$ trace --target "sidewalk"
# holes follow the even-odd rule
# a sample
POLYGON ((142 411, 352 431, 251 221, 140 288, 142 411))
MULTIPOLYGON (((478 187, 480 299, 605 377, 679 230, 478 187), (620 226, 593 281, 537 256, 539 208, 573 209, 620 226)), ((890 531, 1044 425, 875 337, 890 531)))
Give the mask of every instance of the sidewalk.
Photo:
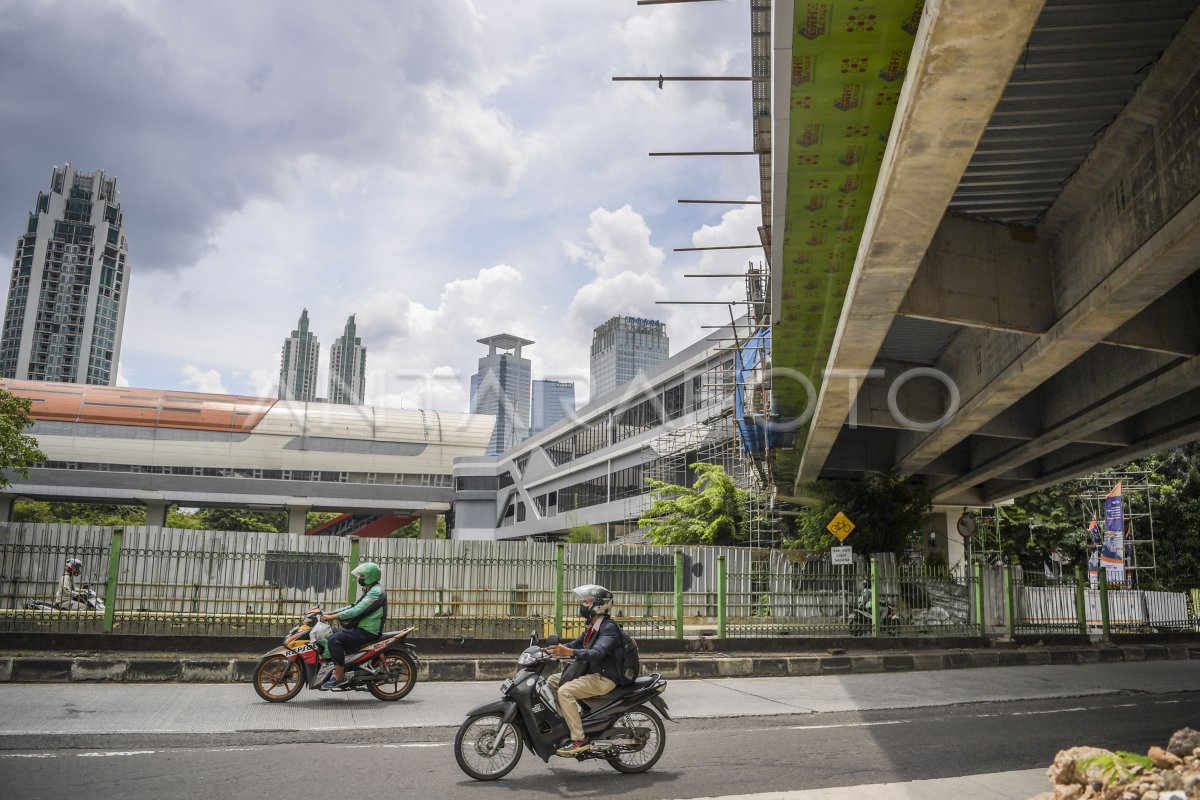
MULTIPOLYGON (((1009 667, 1200 659, 1200 642, 1111 646, 1097 645, 1013 647, 1009 649, 976 649, 889 651, 840 651, 749 654, 712 652, 700 653, 643 654, 642 673, 658 672, 670 680, 727 677, 797 677, 836 674, 871 674, 990 667, 1009 667)), ((155 682, 238 683, 251 681, 259 655, 246 653, 181 654, 177 653, 0 653, 0 682, 155 682)), ((418 679, 423 682, 500 680, 513 672, 516 656, 507 654, 420 655, 422 664, 418 679)))

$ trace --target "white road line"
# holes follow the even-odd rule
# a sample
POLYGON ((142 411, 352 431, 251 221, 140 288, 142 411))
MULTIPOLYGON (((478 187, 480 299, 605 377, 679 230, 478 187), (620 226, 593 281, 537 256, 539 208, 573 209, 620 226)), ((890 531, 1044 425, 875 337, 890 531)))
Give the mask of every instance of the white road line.
POLYGON ((789 726, 785 729, 794 730, 814 730, 840 728, 848 728, 865 727, 886 725, 907 724, 912 720, 893 720, 891 721, 880 721, 837 724, 813 725, 789 726))
POLYGON ((0 754, 0 758, 56 758, 58 754, 48 753, 37 753, 33 754, 0 754))
POLYGON ((74 754, 78 757, 116 757, 153 754, 161 751, 149 750, 142 751, 121 751, 82 753, 74 754))
POLYGON ((387 749, 410 748, 421 748, 442 747, 449 746, 449 742, 420 742, 416 743, 401 743, 379 744, 347 745, 342 746, 347 749, 369 749, 376 748, 387 749))

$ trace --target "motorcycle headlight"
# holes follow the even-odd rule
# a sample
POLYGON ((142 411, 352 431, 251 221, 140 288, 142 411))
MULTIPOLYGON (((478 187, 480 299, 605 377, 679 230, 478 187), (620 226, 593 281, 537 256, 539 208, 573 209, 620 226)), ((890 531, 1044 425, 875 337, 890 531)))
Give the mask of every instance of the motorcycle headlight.
POLYGON ((518 658, 517 665, 523 667, 531 666, 537 664, 541 656, 541 649, 536 647, 531 647, 522 652, 518 658))

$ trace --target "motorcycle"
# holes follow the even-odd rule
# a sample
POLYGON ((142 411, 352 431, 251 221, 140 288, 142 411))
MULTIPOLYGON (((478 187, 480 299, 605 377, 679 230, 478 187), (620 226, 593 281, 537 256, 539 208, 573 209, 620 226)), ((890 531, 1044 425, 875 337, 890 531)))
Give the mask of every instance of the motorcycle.
MULTIPOLYGON (((321 657, 320 644, 311 637, 321 617, 319 611, 301 618, 301 622, 289 631, 282 645, 266 653, 256 666, 253 677, 255 691, 265 701, 279 703, 293 699, 304 687, 320 690, 335 666, 331 660, 321 657)), ((346 672, 347 684, 332 691, 368 691, 379 700, 396 701, 408 695, 415 685, 419 660, 414 646, 404 639, 416 629, 412 627, 402 630, 383 633, 380 639, 346 655, 346 672)))
MULTIPOLYGON (((846 621, 852 636, 861 636, 871 633, 873 623, 870 602, 870 591, 865 591, 857 606, 848 613, 846 621)), ((895 603, 885 600, 880 613, 880 630, 891 635, 895 635, 901 623, 895 603)))
MULTIPOLYGON (((558 710, 557 699, 542 672, 558 659, 546 653, 533 631, 528 646, 517 658, 518 671, 500 685, 501 699, 473 708, 458 730, 454 742, 455 758, 460 768, 475 780, 486 781, 501 779, 516 766, 526 745, 546 763, 570 734, 558 710)), ((591 738, 592 749, 573 756, 578 761, 602 759, 621 773, 643 773, 655 765, 664 751, 666 734, 662 718, 671 719, 666 702, 661 696, 668 683, 656 673, 612 690, 609 694, 580 700, 585 734, 591 738)), ((560 642, 553 634, 544 641, 545 647, 560 642)))
POLYGON ((73 609, 56 601, 46 601, 34 599, 27 599, 24 603, 24 608, 29 610, 50 611, 72 610, 99 611, 105 611, 105 603, 88 584, 84 584, 80 590, 76 591, 73 598, 75 602, 81 603, 86 607, 82 609, 73 609))

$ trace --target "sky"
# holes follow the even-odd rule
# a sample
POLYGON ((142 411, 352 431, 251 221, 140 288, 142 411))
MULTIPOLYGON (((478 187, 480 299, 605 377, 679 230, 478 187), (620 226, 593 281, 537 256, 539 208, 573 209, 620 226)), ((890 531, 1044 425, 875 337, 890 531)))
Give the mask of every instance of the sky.
POLYGON ((656 304, 658 300, 729 300, 744 297, 741 280, 683 278, 685 273, 741 273, 757 250, 674 253, 675 248, 757 243, 760 206, 678 204, 677 199, 758 199, 757 159, 749 156, 650 158, 649 151, 752 150, 749 82, 613 82, 613 75, 749 75, 749 9, 737 0, 639 7, 634 0, 407 0, 204 2, 0 0, 0 241, 15 244, 55 164, 117 177, 131 273, 117 382, 125 386, 276 396, 281 346, 305 307, 321 344, 320 385, 324 396, 330 348, 352 313, 368 353, 366 399, 370 405, 467 411, 470 377, 486 348, 475 340, 506 331, 536 342, 525 350, 536 378, 575 381, 578 400, 586 400, 591 329, 617 313, 663 320, 675 354, 704 335, 702 325, 729 322, 725 306, 656 304))

